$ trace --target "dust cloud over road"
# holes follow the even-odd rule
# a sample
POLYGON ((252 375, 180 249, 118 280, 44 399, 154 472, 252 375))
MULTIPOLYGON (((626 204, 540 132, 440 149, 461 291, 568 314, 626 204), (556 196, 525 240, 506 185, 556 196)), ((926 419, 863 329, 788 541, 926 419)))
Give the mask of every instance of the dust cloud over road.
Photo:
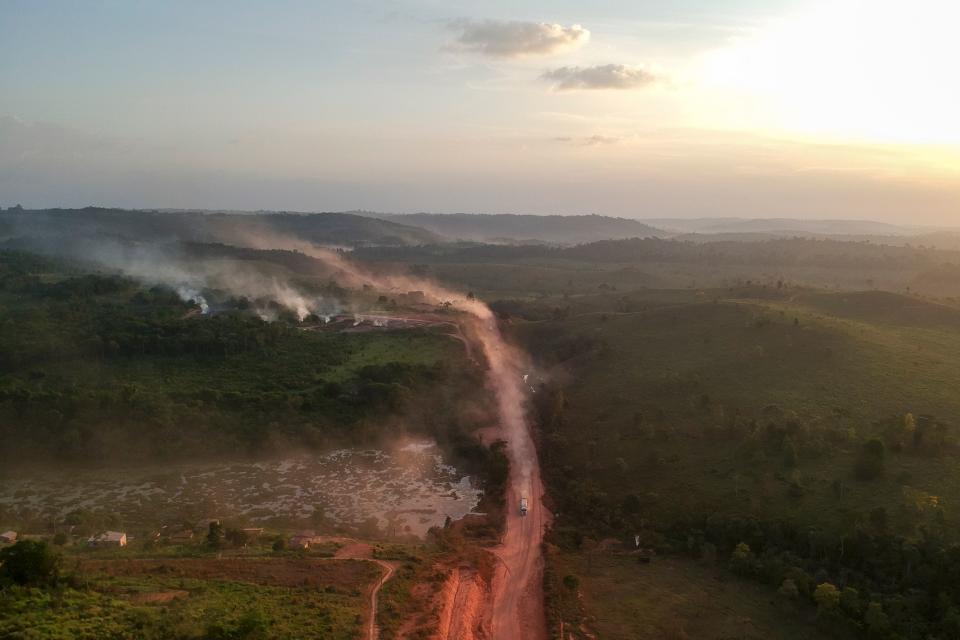
POLYGON ((505 531, 500 543, 493 551, 498 560, 490 592, 490 601, 483 626, 493 640, 526 639, 543 639, 547 637, 542 587, 543 563, 541 544, 545 528, 551 516, 542 503, 543 489, 537 456, 526 412, 526 393, 522 375, 524 361, 523 354, 508 344, 502 337, 493 314, 477 323, 473 330, 488 362, 488 377, 497 399, 500 420, 498 436, 507 443, 507 453, 510 464, 510 475, 506 497, 507 511, 505 531), (520 498, 527 498, 527 516, 520 515, 520 498))
MULTIPOLYGON (((523 375, 527 369, 524 355, 505 341, 492 311, 482 302, 423 279, 395 273, 372 272, 333 251, 315 246, 303 240, 266 233, 238 232, 222 241, 257 249, 281 249, 303 253, 322 263, 330 270, 332 279, 342 286, 357 287, 368 285, 385 292, 420 291, 433 303, 458 310, 463 313, 453 321, 461 327, 456 337, 464 336, 469 356, 482 352, 487 365, 486 382, 495 396, 498 412, 497 438, 505 441, 510 466, 505 533, 499 545, 492 550, 498 560, 492 583, 488 589, 476 580, 458 578, 458 583, 473 584, 474 593, 461 593, 450 606, 449 617, 460 622, 440 631, 441 637, 451 640, 469 640, 482 638, 542 640, 546 638, 542 585, 543 562, 541 548, 544 530, 550 519, 550 513, 542 506, 543 487, 535 448, 526 411, 527 398, 523 375), (528 514, 521 517, 519 507, 521 498, 527 498, 528 514), (469 603, 469 611, 457 611, 457 602, 469 603), (467 619, 477 623, 462 624, 467 619)), ((304 305, 291 305, 299 311, 304 305)))
MULTIPOLYGON (((390 290, 405 289, 422 291, 436 303, 447 303, 470 316, 461 323, 467 342, 477 346, 487 362, 487 382, 496 398, 498 413, 497 437, 506 442, 510 473, 506 499, 507 505, 506 528, 500 543, 493 551, 498 560, 492 583, 482 598, 484 611, 476 612, 478 594, 464 593, 459 576, 455 600, 449 607, 449 618, 463 620, 479 618, 478 624, 441 625, 440 634, 446 640, 471 640, 479 638, 541 640, 547 638, 542 587, 543 563, 541 543, 551 515, 542 504, 543 488, 537 455, 526 410, 527 400, 523 374, 527 370, 524 354, 505 341, 492 311, 483 303, 424 280, 401 275, 371 274, 333 252, 297 242, 291 249, 301 251, 328 264, 342 278, 355 284, 369 284, 390 290), (526 516, 520 516, 520 498, 527 498, 528 511, 526 516), (464 611, 456 610, 460 602, 464 603, 464 611)), ((465 581, 472 585, 468 590, 481 589, 477 581, 465 581)))

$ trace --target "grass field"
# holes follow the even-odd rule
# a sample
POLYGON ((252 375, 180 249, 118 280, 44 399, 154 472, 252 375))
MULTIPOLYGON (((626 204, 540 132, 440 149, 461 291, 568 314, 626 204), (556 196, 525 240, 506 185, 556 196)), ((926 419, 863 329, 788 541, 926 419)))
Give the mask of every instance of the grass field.
POLYGON ((367 591, 380 574, 376 566, 363 561, 295 559, 195 559, 82 561, 77 574, 87 587, 82 589, 66 588, 54 591, 20 590, 0 595, 0 637, 13 639, 194 638, 290 638, 352 639, 359 636, 368 608, 367 591))
POLYGON ((329 382, 344 383, 353 380, 363 367, 396 365, 430 367, 442 362, 457 362, 463 354, 463 346, 438 332, 426 330, 408 330, 404 331, 345 334, 305 331, 285 337, 279 349, 268 358, 256 353, 239 353, 219 360, 205 359, 185 360, 183 356, 157 357, 146 359, 132 359, 106 364, 94 362, 75 362, 62 368, 61 374, 73 380, 98 380, 104 387, 124 381, 166 393, 180 393, 188 389, 207 389, 221 396, 227 394, 260 394, 310 391, 329 382))
MULTIPOLYGON (((562 553, 555 550, 548 555, 549 570, 555 579, 548 585, 549 603, 555 612, 563 612, 564 640, 594 637, 606 640, 630 640, 642 638, 676 640, 688 638, 702 640, 811 640, 830 637, 817 627, 813 607, 787 599, 759 586, 744 582, 710 566, 689 561, 670 559, 656 559, 650 564, 638 564, 635 556, 600 553, 593 555, 562 553), (575 576, 578 586, 572 588, 562 580, 567 576, 575 576)), ((559 634, 559 617, 553 621, 551 632, 559 634)))
MULTIPOLYGON (((910 287, 936 295, 957 296, 956 284, 946 286, 924 286, 920 270, 905 268, 848 266, 844 268, 810 265, 699 264, 683 262, 641 261, 633 263, 597 262, 570 259, 519 258, 512 260, 470 262, 457 260, 420 263, 420 270, 428 276, 458 288, 472 290, 485 299, 494 300, 508 297, 533 298, 564 295, 589 295, 610 287, 627 293, 642 288, 688 290, 734 286, 747 281, 775 284, 779 280, 809 286, 853 290, 880 287, 893 291, 903 291, 910 287)), ((399 264, 395 268, 404 269, 407 265, 399 264)))
POLYGON ((86 274, 52 281, 29 258, 0 253, 0 371, 0 435, 18 455, 5 461, 7 467, 37 460, 106 461, 117 455, 125 460, 208 456, 243 449, 258 453, 291 445, 317 447, 372 441, 389 430, 385 423, 420 409, 415 399, 427 389, 443 389, 431 398, 428 414, 435 422, 414 415, 408 423, 431 435, 447 430, 435 423, 457 420, 460 399, 475 388, 480 372, 467 362, 461 342, 436 329, 350 332, 298 324, 295 318, 266 323, 243 306, 207 317, 163 287, 148 288, 123 277, 86 274))
POLYGON ((764 298, 708 292, 685 302, 656 293, 646 300, 637 292, 627 299, 642 311, 611 312, 602 299, 593 300, 601 311, 576 313, 565 319, 517 324, 516 335, 550 368, 548 376, 562 389, 562 416, 546 427, 544 454, 551 477, 577 483, 588 493, 602 492, 610 504, 638 495, 645 515, 668 521, 683 514, 720 511, 778 517, 829 528, 846 528, 878 505, 889 509, 894 526, 907 535, 935 518, 960 514, 960 478, 954 459, 960 403, 952 382, 960 378, 960 314, 955 309, 889 294, 771 294, 764 298), (884 475, 870 483, 853 480, 853 469, 861 443, 872 436, 889 441, 884 475), (923 446, 892 447, 892 435, 907 413, 929 416, 937 426, 923 446), (786 464, 782 450, 788 437, 796 458, 786 464), (913 311, 896 315, 879 309, 905 306, 913 311), (937 509, 914 508, 918 502, 937 509), (881 318, 869 323, 863 314, 881 318))

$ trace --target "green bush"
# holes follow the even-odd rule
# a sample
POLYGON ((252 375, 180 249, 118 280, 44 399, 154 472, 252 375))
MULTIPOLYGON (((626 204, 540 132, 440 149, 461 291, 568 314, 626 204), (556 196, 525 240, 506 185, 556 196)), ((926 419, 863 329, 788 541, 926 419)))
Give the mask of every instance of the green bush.
POLYGON ((45 541, 22 540, 0 551, 0 584, 14 584, 23 586, 44 587, 55 586, 59 580, 61 560, 59 555, 49 548, 45 541))
POLYGON ((872 480, 881 476, 884 470, 885 452, 885 446, 881 440, 875 438, 865 442, 860 451, 856 464, 855 471, 857 478, 864 480, 872 480))

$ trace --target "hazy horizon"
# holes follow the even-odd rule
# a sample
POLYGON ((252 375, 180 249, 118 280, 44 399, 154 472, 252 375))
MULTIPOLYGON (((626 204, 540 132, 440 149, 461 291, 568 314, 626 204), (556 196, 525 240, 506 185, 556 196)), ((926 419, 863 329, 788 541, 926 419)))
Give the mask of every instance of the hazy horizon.
POLYGON ((98 204, 40 206, 36 207, 17 202, 8 204, 0 203, 0 211, 20 206, 27 211, 61 210, 68 211, 80 211, 86 209, 96 209, 158 213, 254 214, 288 214, 303 215, 346 214, 377 217, 398 218, 424 216, 493 216, 538 217, 542 218, 557 217, 569 218, 582 217, 595 217, 636 222, 656 227, 657 224, 674 222, 684 224, 703 223, 798 222, 810 225, 844 223, 875 225, 902 232, 917 231, 953 230, 960 227, 949 224, 930 224, 887 221, 866 217, 850 217, 811 218, 779 216, 746 216, 724 215, 700 216, 696 215, 680 216, 649 216, 611 215, 593 212, 550 213, 527 212, 523 211, 499 213, 482 211, 428 211, 424 210, 390 211, 351 208, 339 210, 280 209, 274 208, 255 209, 245 208, 169 207, 158 206, 126 207, 98 204))
POLYGON ((930 640, 960 637, 960 156, 959 3, 955 0, 352 0, 0 0, 0 480, 0 639, 316 640, 590 640, 763 638, 770 640, 930 640))
POLYGON ((949 31, 960 10, 944 0, 821 3, 793 0, 660 3, 604 1, 588 7, 575 2, 475 3, 404 0, 323 6, 289 0, 283 3, 41 3, 0 1, 0 202, 33 208, 86 206, 269 210, 591 214, 636 218, 701 217, 864 219, 901 224, 953 225, 960 200, 960 125, 951 110, 960 92, 950 66, 957 46, 949 31))

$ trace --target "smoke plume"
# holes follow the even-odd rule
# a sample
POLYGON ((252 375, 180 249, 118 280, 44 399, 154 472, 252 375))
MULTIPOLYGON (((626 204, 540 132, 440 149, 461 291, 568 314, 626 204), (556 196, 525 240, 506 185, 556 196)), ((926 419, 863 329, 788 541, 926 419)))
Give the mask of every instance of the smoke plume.
POLYGON ((366 285, 385 291, 422 291, 427 301, 436 304, 448 303, 453 308, 467 314, 462 324, 468 338, 484 355, 488 365, 487 382, 496 398, 503 439, 508 443, 508 454, 513 472, 520 474, 527 496, 531 493, 531 475, 536 453, 527 423, 526 400, 524 388, 523 371, 528 370, 523 354, 505 341, 497 324, 496 317, 487 305, 482 302, 428 280, 405 275, 373 273, 344 258, 337 252, 315 246, 299 239, 260 235, 254 238, 234 238, 254 248, 299 251, 325 264, 342 286, 359 287, 366 285))

